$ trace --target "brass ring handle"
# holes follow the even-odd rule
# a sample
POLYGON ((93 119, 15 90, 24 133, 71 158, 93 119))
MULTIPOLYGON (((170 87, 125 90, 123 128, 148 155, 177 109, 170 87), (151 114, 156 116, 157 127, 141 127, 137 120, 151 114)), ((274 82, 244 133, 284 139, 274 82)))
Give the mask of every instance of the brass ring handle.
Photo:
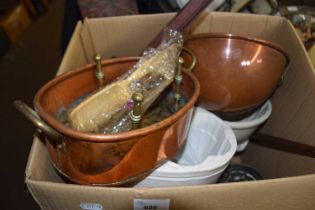
POLYGON ((196 64, 197 60, 195 55, 193 51, 185 47, 183 47, 182 50, 183 51, 189 55, 191 56, 192 60, 192 61, 189 67, 187 68, 185 68, 185 70, 190 71, 192 71, 194 68, 196 64))
POLYGON ((29 120, 35 125, 35 127, 39 129, 43 132, 50 138, 60 144, 62 143, 62 135, 56 131, 44 122, 38 115, 35 111, 22 101, 16 100, 15 102, 14 100, 14 105, 18 111, 19 111, 29 120))

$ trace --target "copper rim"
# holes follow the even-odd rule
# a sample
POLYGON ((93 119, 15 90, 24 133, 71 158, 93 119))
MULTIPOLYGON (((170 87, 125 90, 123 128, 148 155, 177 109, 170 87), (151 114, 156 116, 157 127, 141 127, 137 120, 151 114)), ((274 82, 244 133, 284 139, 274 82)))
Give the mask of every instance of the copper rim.
MULTIPOLYGON (((127 132, 123 132, 118 134, 102 134, 86 133, 75 130, 68 127, 57 121, 54 117, 49 114, 41 107, 39 99, 43 96, 46 91, 51 88, 55 85, 64 80, 75 75, 85 71, 89 71, 89 68, 95 64, 88 64, 84 66, 58 76, 44 85, 36 94, 34 100, 34 105, 35 109, 43 120, 49 124, 50 126, 63 135, 69 136, 83 141, 94 142, 111 142, 127 140, 133 137, 145 135, 154 131, 156 131, 170 125, 187 112, 191 108, 192 108, 197 100, 200 91, 200 87, 199 83, 197 79, 191 72, 183 71, 192 81, 195 87, 194 91, 190 99, 185 106, 175 113, 169 117, 158 123, 153 124, 149 126, 127 132)), ((129 57, 125 58, 115 58, 108 60, 102 61, 102 65, 113 64, 123 62, 137 61, 140 58, 136 57, 129 57)))
POLYGON ((256 38, 242 36, 242 35, 227 33, 200 33, 202 34, 197 34, 186 36, 184 40, 187 41, 195 39, 212 38, 227 38, 243 40, 254 42, 267 46, 276 50, 280 52, 285 57, 286 61, 286 62, 285 66, 287 67, 289 63, 290 60, 288 55, 283 49, 283 48, 278 45, 274 43, 269 41, 256 38))

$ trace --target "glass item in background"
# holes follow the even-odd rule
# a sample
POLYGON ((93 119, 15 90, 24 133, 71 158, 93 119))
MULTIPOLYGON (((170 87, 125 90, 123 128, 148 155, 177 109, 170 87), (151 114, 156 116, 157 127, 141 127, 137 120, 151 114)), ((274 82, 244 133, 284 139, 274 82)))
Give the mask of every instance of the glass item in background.
POLYGON ((299 36, 299 37, 303 42, 306 49, 306 50, 310 50, 314 44, 315 42, 315 11, 314 7, 302 6, 287 6, 285 7, 281 7, 280 10, 281 15, 289 19, 295 28, 299 36))

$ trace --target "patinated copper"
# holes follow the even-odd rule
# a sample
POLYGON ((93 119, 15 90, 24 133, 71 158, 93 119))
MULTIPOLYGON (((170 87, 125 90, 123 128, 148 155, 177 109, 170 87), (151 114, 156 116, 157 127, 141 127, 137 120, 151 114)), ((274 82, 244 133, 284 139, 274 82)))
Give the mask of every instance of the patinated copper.
MULTIPOLYGON (((184 72, 181 87, 183 94, 190 99, 187 104, 174 114, 162 121, 152 125, 127 132, 114 134, 101 134, 85 133, 74 130, 57 121, 55 117, 60 110, 67 107, 82 95, 90 93, 98 88, 98 82, 95 76, 95 64, 89 64, 85 66, 69 72, 55 78, 43 86, 37 93, 34 100, 34 105, 37 112, 42 119, 53 129, 62 135, 62 139, 57 141, 45 135, 48 151, 53 164, 58 171, 69 180, 81 184, 110 186, 119 185, 133 181, 149 173, 155 168, 173 156, 183 144, 185 140, 193 110, 193 106, 198 97, 200 89, 198 81, 192 73, 184 72)), ((139 59, 135 58, 117 58, 102 62, 103 68, 105 75, 106 84, 125 72, 139 59)))
MULTIPOLYGON (((229 34, 214 34, 209 33, 205 34, 199 34, 186 37, 184 46, 194 52, 197 60, 196 65, 193 71, 200 83, 201 87, 201 91, 198 104, 206 109, 214 112, 226 119, 233 120, 250 113, 268 99, 276 88, 289 61, 288 57, 282 49, 274 44, 266 41, 229 34)), ((187 60, 191 57, 184 51, 182 56, 187 60)))

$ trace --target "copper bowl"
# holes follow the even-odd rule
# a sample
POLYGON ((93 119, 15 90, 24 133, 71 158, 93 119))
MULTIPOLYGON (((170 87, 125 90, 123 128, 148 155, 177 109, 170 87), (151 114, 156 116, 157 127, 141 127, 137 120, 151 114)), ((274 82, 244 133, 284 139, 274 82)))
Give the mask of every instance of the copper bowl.
MULTIPOLYGON (((200 82, 201 90, 198 102, 199 106, 215 113, 226 120, 238 120, 250 114, 258 108, 269 98, 276 88, 289 61, 287 54, 279 47, 272 43, 266 41, 255 39, 229 34, 199 34, 190 36, 185 39, 184 46, 192 51, 195 55, 197 60, 193 72, 200 82)), ((184 50, 182 56, 187 60, 190 60, 190 56, 184 50)))
MULTIPOLYGON (((18 109, 40 128, 46 141, 47 148, 54 167, 67 179, 75 183, 81 184, 111 186, 125 184, 136 180, 143 177, 151 172, 155 168, 174 156, 174 155, 183 144, 186 138, 194 105, 198 97, 200 89, 198 81, 192 73, 184 72, 181 90, 185 96, 189 99, 186 105, 172 115, 158 123, 142 128, 137 129, 127 132, 112 134, 101 134, 85 133, 74 130, 57 121, 55 117, 60 110, 66 108, 74 101, 84 95, 90 93, 98 88, 98 83, 95 76, 95 64, 89 64, 81 68, 69 72, 55 78, 43 86, 37 93, 34 100, 35 112, 21 102, 14 103, 18 109)), ((118 77, 132 67, 139 58, 117 58, 102 62, 103 70, 106 76, 107 83, 118 77)))

